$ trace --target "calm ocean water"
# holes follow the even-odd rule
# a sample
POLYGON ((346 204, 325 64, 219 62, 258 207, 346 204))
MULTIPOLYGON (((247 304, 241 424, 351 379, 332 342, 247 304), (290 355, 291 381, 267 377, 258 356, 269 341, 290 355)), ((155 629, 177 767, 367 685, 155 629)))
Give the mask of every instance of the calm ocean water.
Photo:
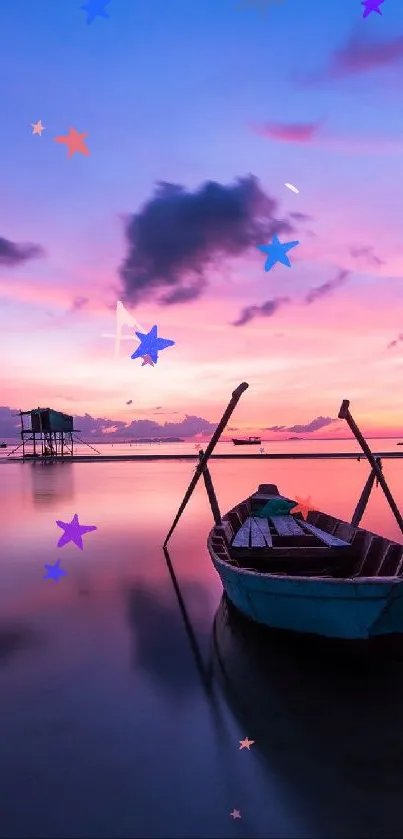
MULTIPOLYGON (((315 838, 402 837, 403 815, 400 800, 403 778, 403 664, 363 664, 318 658, 319 654, 273 641, 265 642, 221 603, 221 583, 211 567, 205 541, 213 520, 201 480, 170 542, 170 556, 206 670, 213 665, 213 693, 206 694, 161 546, 193 473, 193 463, 155 461, 57 464, 8 464, 0 466, 1 538, 0 581, 0 837, 136 837, 210 837, 310 837, 315 838), (55 520, 70 521, 77 512, 81 523, 97 525, 98 531, 85 535, 83 552, 71 543, 58 550, 59 529, 55 520), (45 565, 60 559, 68 574, 57 583, 43 579, 45 565), (256 741, 250 750, 239 750, 239 741, 247 736, 256 741), (233 808, 240 810, 242 819, 230 818, 233 808)), ((369 471, 365 459, 358 461, 214 461, 210 467, 222 513, 264 482, 275 482, 286 496, 308 496, 322 509, 349 521, 369 471)), ((379 487, 372 495, 362 525, 398 541, 403 540, 379 487)), ((264 444, 266 451, 310 450, 359 451, 353 441, 264 444)), ((384 473, 399 506, 403 510, 403 462, 384 460, 384 473)), ((396 440, 370 441, 373 451, 395 451, 396 440)), ((168 446, 174 452, 185 443, 168 446)), ((221 451, 235 448, 221 443, 221 451)), ((144 444, 131 450, 151 449, 144 444)))

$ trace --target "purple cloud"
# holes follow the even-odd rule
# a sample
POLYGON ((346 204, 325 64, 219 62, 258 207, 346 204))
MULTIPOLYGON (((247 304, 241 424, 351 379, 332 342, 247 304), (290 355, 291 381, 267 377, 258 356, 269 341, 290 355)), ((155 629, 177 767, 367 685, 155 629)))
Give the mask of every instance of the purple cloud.
POLYGON ((257 317, 270 317, 274 315, 280 307, 290 302, 290 298, 286 297, 281 297, 268 301, 267 301, 261 305, 252 305, 244 308, 241 313, 238 319, 230 325, 237 326, 242 326, 248 323, 257 317))
POLYGON ((362 259, 366 261, 370 266, 378 267, 386 263, 376 255, 372 246, 364 247, 366 246, 352 246, 350 249, 350 255, 357 259, 362 259))
MULTIPOLYGON (((104 418, 95 418, 87 413, 83 416, 74 416, 74 427, 80 430, 82 438, 89 440, 101 439, 108 440, 147 437, 191 437, 198 433, 213 433, 218 425, 196 416, 188 415, 179 422, 166 422, 162 424, 149 419, 134 420, 130 423, 104 418)), ((19 436, 20 425, 19 416, 16 416, 16 410, 8 407, 0 407, 0 437, 15 437, 19 436)))
POLYGON ((327 295, 345 283, 349 276, 350 272, 341 268, 335 278, 317 287, 310 290, 304 298, 304 302, 307 304, 313 303, 314 301, 327 295))
POLYGON ((45 251, 41 246, 33 244, 18 244, 0 236, 0 266, 11 267, 15 267, 31 259, 45 256, 45 251))

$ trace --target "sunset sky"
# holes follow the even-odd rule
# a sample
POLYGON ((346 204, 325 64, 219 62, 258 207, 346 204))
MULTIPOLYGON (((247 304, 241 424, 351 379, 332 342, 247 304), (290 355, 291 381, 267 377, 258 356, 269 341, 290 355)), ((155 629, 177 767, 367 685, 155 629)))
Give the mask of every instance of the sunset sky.
POLYGON ((2 4, 0 70, 2 96, 0 238, 0 437, 10 433, 11 411, 46 405, 70 414, 128 422, 147 419, 178 424, 179 435, 192 434, 218 421, 233 389, 243 380, 250 383, 232 421, 246 435, 277 426, 316 426, 312 436, 351 435, 340 423, 317 423, 317 417, 336 418, 343 397, 350 399, 356 419, 367 435, 400 434, 403 426, 403 116, 401 101, 403 61, 403 6, 401 0, 384 0, 381 16, 373 13, 363 20, 360 0, 288 0, 267 3, 266 11, 230 0, 112 0, 106 7, 110 19, 98 17, 88 26, 82 0, 22 0, 2 4), (114 359, 114 340, 102 335, 114 332, 116 300, 121 300, 146 332, 156 323, 159 335, 175 341, 152 367, 130 358, 139 342, 123 340, 119 360, 114 359), (268 243, 276 232, 281 241, 300 240, 290 253, 291 269, 279 264, 265 274, 265 257, 255 246, 268 243), (79 153, 67 158, 67 147, 53 138, 67 135, 71 126, 86 136, 90 157, 79 153), (39 119, 45 128, 41 136, 31 133, 39 119), (298 195, 285 187, 287 181, 299 189, 298 195))

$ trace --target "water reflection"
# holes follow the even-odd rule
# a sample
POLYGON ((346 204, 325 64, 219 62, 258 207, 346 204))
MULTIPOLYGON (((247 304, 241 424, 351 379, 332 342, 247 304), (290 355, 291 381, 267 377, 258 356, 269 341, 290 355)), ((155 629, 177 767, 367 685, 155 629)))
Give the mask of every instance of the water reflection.
POLYGON ((51 461, 39 462, 29 463, 30 470, 31 488, 33 501, 35 505, 53 504, 54 501, 71 500, 74 496, 74 482, 73 478, 74 464, 66 462, 60 463, 56 463, 51 461))
POLYGON ((403 782, 403 730, 399 722, 403 698, 403 665, 399 662, 386 662, 357 659, 334 653, 329 656, 324 650, 299 641, 282 639, 278 633, 265 632, 241 617, 224 597, 216 616, 213 635, 214 668, 231 711, 256 743, 254 748, 268 770, 278 778, 290 808, 310 827, 310 835, 332 839, 337 836, 360 837, 401 837, 403 833, 403 814, 400 802, 400 793, 403 782))
MULTIPOLYGON (((150 588, 141 583, 136 583, 130 587, 127 593, 127 616, 133 639, 133 664, 136 668, 141 667, 166 694, 177 701, 189 696, 200 690, 200 675, 190 654, 188 641, 176 601, 172 599, 172 590, 168 583, 157 588, 150 588)), ((209 602, 207 590, 199 584, 188 582, 181 585, 181 593, 192 615, 193 630, 202 646, 207 647, 211 631, 203 615, 203 608, 208 615, 209 602)))
POLYGON ((0 626, 0 666, 4 666, 9 664, 11 659, 14 659, 15 655, 21 651, 31 650, 39 645, 39 637, 35 631, 23 624, 12 623, 6 624, 3 622, 0 626))

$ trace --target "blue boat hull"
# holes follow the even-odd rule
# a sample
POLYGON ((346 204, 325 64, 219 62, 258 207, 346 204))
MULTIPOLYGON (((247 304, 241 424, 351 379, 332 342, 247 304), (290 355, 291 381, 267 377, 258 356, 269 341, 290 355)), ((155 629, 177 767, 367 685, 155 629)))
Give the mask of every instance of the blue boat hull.
POLYGON ((228 598, 238 610, 253 621, 268 627, 332 638, 355 640, 367 640, 381 636, 403 635, 403 580, 396 577, 387 577, 351 579, 334 579, 314 577, 288 577, 248 571, 230 565, 212 553, 212 559, 228 598))

